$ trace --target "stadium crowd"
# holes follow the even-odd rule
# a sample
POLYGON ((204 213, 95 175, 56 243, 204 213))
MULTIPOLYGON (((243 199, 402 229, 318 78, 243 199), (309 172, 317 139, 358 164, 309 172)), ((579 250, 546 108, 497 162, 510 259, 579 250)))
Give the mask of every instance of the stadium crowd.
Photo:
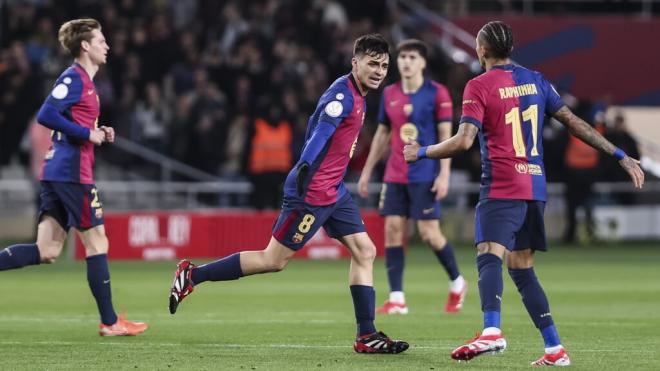
MULTIPOLYGON (((58 1, 5 1, 0 16, 0 133, 0 167, 21 151, 21 142, 42 100, 50 92, 55 77, 72 61, 57 42, 57 28, 71 14, 93 17, 100 21, 111 49, 107 65, 94 80, 102 102, 100 124, 113 126, 118 135, 224 179, 251 179, 261 185, 279 184, 284 176, 279 163, 273 171, 254 166, 257 121, 284 131, 287 155, 277 158, 291 162, 299 156, 308 118, 320 94, 337 77, 349 72, 353 39, 362 34, 378 31, 394 44, 410 36, 422 39, 432 46, 428 72, 433 79, 447 85, 454 101, 454 122, 459 119, 463 87, 474 75, 466 65, 454 62, 439 48, 437 30, 380 1, 294 0, 228 1, 200 0, 119 0, 110 2, 94 0, 58 1)), ((566 166, 571 142, 562 126, 549 124, 544 135, 548 181, 560 181, 566 166)), ((615 125, 604 125, 603 112, 608 105, 605 99, 593 103, 565 95, 566 101, 589 122, 596 121, 613 130, 606 135, 635 158, 633 151, 621 117, 615 125)), ((368 99, 367 130, 363 130, 348 175, 349 179, 356 180, 364 163, 375 126, 380 94, 369 94, 368 99)), ((156 176, 158 169, 118 150, 104 149, 98 153, 106 161, 127 169, 127 173, 156 176)), ((474 149, 455 161, 454 167, 467 169, 476 182, 480 174, 478 149, 474 149)), ((624 173, 614 175, 598 170, 591 179, 626 179, 624 173)), ((255 200, 257 207, 278 206, 279 196, 272 206, 268 200, 255 200)), ((396 63, 389 71, 389 83, 397 78, 396 63)), ((30 145, 23 146, 23 161, 28 162, 30 145)), ((600 166, 605 159, 589 166, 621 170, 616 166, 600 166)))

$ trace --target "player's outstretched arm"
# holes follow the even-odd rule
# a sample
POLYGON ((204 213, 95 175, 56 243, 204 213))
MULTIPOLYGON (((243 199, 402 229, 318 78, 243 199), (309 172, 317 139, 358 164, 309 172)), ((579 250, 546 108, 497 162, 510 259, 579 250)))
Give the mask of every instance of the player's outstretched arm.
POLYGON ((368 184, 374 168, 377 163, 381 160, 387 151, 391 133, 387 125, 379 124, 372 140, 369 153, 358 182, 358 194, 363 198, 368 197, 368 184))
POLYGON ((422 148, 416 141, 409 144, 404 147, 404 159, 408 162, 413 162, 423 158, 445 158, 452 157, 465 151, 471 147, 478 132, 478 128, 474 125, 470 123, 462 123, 459 127, 458 132, 450 138, 440 143, 422 148))
MULTIPOLYGON (((444 158, 440 160, 440 171, 433 184, 431 191, 435 193, 435 200, 438 201, 445 197, 448 193, 449 189, 449 183, 451 171, 451 158, 444 158)), ((445 121, 438 124, 438 137, 441 143, 451 137, 452 127, 452 123, 449 121, 445 121)))
POLYGON ((636 188, 641 188, 644 182, 644 173, 639 165, 639 161, 628 156, 620 149, 606 139, 586 122, 578 117, 567 107, 563 105, 553 116, 565 126, 566 126, 570 133, 580 139, 594 148, 617 158, 621 167, 627 172, 636 188))

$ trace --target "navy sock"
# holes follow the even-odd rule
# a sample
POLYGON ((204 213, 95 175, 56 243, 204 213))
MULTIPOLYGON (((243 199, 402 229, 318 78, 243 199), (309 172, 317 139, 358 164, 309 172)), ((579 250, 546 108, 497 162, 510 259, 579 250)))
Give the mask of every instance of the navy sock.
POLYGON ((449 276, 450 280, 454 280, 459 277, 460 273, 455 257, 453 248, 451 244, 447 242, 442 250, 433 250, 439 262, 442 264, 449 276))
POLYGON ((86 257, 87 267, 87 277, 89 286, 96 301, 101 318, 101 322, 106 325, 111 325, 117 322, 117 316, 113 308, 111 291, 110 278, 107 258, 107 254, 101 254, 86 257))
POLYGON ((40 254, 37 246, 34 242, 33 244, 19 244, 10 246, 1 251, 0 252, 0 271, 20 268, 29 265, 36 265, 40 264, 40 254))
POLYGON ((372 286, 356 285, 351 285, 350 288, 354 305, 355 315, 357 323, 357 329, 358 337, 376 332, 374 323, 375 315, 375 292, 372 286))
POLYGON ((240 253, 236 253, 216 261, 203 265, 197 267, 192 270, 192 280, 194 285, 207 281, 219 281, 234 280, 243 276, 240 264, 240 253))
POLYGON ((477 256, 477 264, 479 275, 479 280, 478 282, 480 294, 482 310, 484 313, 484 328, 491 327, 495 327, 500 328, 500 323, 501 301, 503 290, 502 265, 502 260, 494 254, 488 253, 477 256))
POLYGON ((403 282, 403 274, 405 262, 405 256, 403 246, 397 246, 393 247, 385 247, 386 259, 386 264, 388 279, 390 287, 390 291, 403 291, 402 280, 403 282))
POLYGON ((559 338, 551 315, 547 298, 536 276, 533 268, 525 269, 509 269, 509 274, 516 285, 520 294, 523 302, 531 318, 535 325, 542 333, 546 347, 552 347, 560 344, 559 338))

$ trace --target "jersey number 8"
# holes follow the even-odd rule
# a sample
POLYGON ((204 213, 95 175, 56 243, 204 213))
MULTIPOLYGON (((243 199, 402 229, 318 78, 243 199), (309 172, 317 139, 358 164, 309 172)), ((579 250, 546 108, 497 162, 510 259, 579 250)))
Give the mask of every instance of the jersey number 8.
POLYGON ((315 216, 312 214, 308 214, 304 215, 302 220, 298 227, 298 229, 302 234, 309 232, 315 220, 315 216))

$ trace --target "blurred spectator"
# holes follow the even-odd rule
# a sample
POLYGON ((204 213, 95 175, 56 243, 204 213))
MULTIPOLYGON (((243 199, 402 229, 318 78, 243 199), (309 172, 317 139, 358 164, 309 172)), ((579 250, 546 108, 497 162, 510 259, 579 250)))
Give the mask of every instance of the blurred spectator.
POLYGON ((279 102, 274 102, 266 98, 262 98, 259 103, 260 112, 254 120, 250 145, 249 172, 253 186, 252 201, 253 206, 258 209, 275 209, 280 206, 282 195, 282 185, 292 165, 292 153, 291 149, 292 139, 291 123, 285 119, 279 102))
MULTIPOLYGON (((592 212, 593 183, 599 178, 600 170, 600 152, 569 133, 568 140, 564 154, 564 181, 566 188, 564 195, 566 203, 566 224, 563 239, 565 243, 574 243, 576 239, 577 220, 576 215, 578 206, 584 209, 587 238, 592 239, 594 230, 592 212)), ((596 130, 603 134, 604 130, 602 111, 592 119, 585 119, 589 124, 593 122, 596 130)), ((576 109, 577 114, 584 112, 592 107, 590 104, 584 103, 576 109)))
POLYGON ((165 152, 168 144, 168 131, 171 124, 172 113, 169 105, 162 99, 161 92, 157 84, 153 83, 148 83, 145 89, 145 98, 138 102, 132 119, 131 138, 135 141, 151 149, 161 152, 165 152))
MULTIPOLYGON (((617 112, 612 126, 607 129, 605 133, 606 138, 616 146, 624 151, 629 156, 635 159, 640 159, 640 155, 637 142, 628 131, 623 113, 617 112)), ((630 177, 618 164, 616 159, 612 157, 608 157, 605 161, 604 174, 604 180, 612 182, 628 182, 630 177)), ((617 204, 628 205, 633 204, 635 195, 630 192, 622 192, 614 194, 617 200, 617 204)))

